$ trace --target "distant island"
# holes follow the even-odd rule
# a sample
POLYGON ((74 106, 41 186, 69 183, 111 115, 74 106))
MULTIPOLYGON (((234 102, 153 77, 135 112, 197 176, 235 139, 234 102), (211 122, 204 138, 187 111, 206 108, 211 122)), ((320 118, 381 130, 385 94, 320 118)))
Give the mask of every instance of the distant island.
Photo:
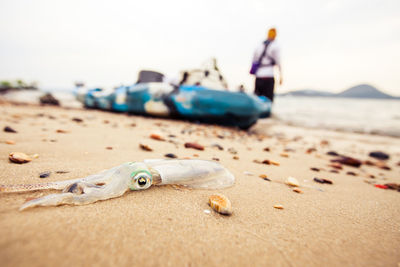
POLYGON ((366 84, 362 84, 350 88, 339 93, 333 93, 315 90, 305 89, 307 90, 299 90, 288 92, 289 93, 278 94, 278 96, 296 96, 317 97, 330 97, 351 98, 355 98, 378 99, 400 99, 400 97, 396 97, 385 93, 370 85, 366 84))

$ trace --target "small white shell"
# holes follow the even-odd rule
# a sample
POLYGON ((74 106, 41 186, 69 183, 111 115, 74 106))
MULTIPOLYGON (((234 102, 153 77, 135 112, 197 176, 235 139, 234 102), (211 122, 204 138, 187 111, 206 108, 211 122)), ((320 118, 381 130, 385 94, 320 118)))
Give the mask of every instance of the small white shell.
POLYGON ((300 186, 300 185, 297 179, 293 177, 289 176, 286 180, 285 183, 290 186, 296 187, 300 186))

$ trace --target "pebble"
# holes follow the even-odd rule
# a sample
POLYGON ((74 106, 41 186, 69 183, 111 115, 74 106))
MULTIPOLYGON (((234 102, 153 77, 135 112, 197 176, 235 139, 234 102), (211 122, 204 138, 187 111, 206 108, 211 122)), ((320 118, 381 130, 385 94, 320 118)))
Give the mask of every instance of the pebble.
POLYGON ((216 148, 222 151, 223 150, 225 149, 220 145, 216 143, 215 143, 211 145, 211 147, 216 148))
POLYGON ((304 192, 298 188, 294 188, 293 191, 294 192, 299 193, 300 194, 304 192))
POLYGON ((62 174, 69 173, 69 171, 65 171, 61 170, 60 171, 56 171, 57 174, 62 174))
POLYGON ((334 151, 330 151, 326 153, 328 154, 326 155, 335 156, 339 156, 341 155, 334 151))
POLYGON ((212 213, 211 212, 211 211, 207 209, 206 209, 202 211, 205 213, 208 214, 212 213))
POLYGON ((392 183, 388 183, 384 185, 388 187, 388 189, 396 190, 400 192, 400 184, 392 183))
POLYGON ((339 173, 339 171, 334 169, 329 171, 332 173, 339 173))
POLYGON ((161 141, 165 141, 165 137, 164 139, 161 135, 154 133, 153 132, 150 136, 150 138, 156 140, 161 141))
POLYGON ((332 184, 334 183, 330 180, 323 178, 319 178, 315 177, 313 180, 316 182, 324 184, 326 183, 327 184, 332 184))
MULTIPOLYGON (((276 166, 280 166, 280 163, 272 160, 267 159, 265 160, 264 160, 261 162, 262 164, 271 165, 271 164, 276 166)), ((258 162, 260 161, 256 160, 253 162, 260 163, 258 162)))
POLYGON ((9 126, 5 126, 3 130, 5 131, 3 132, 16 133, 17 133, 17 131, 10 127, 9 126))
POLYGON ((25 163, 32 161, 32 160, 29 156, 24 153, 20 152, 13 152, 9 154, 9 160, 12 162, 20 164, 25 163))
POLYGON ((349 171, 345 174, 353 176, 357 176, 357 174, 355 172, 349 171))
POLYGON ((339 163, 330 163, 332 164, 327 165, 336 169, 343 169, 342 165, 339 163))
POLYGON ((310 170, 318 172, 320 171, 320 169, 315 167, 311 167, 310 170))
POLYGON ((114 148, 110 146, 107 146, 106 149, 108 150, 112 150, 114 148))
POLYGON ((369 156, 380 160, 387 160, 391 157, 388 154, 380 151, 374 151, 369 153, 369 156))
POLYGON ((147 151, 153 151, 153 149, 147 145, 145 144, 140 143, 139 146, 142 150, 147 151))
POLYGON ((79 123, 83 122, 83 119, 77 117, 73 117, 71 120, 75 122, 79 123))
POLYGON ((176 158, 178 157, 174 154, 172 153, 168 153, 164 155, 164 157, 171 158, 176 158))
POLYGON ((234 148, 230 147, 232 148, 228 148, 228 152, 232 154, 237 154, 237 152, 234 148))
POLYGON ((239 160, 239 157, 237 156, 233 156, 234 161, 235 160, 239 160))
POLYGON ((285 183, 290 186, 296 187, 300 186, 300 185, 297 179, 293 177, 289 176, 286 180, 285 183))
POLYGON ((202 151, 204 150, 204 146, 201 145, 196 143, 195 143, 188 142, 184 144, 185 148, 192 148, 198 150, 202 150, 202 151))
POLYGON ((208 203, 212 209, 221 214, 226 215, 231 215, 232 213, 232 206, 230 200, 225 196, 221 194, 214 194, 216 195, 211 195, 209 198, 208 203))
POLYGON ((253 176, 254 174, 250 172, 246 171, 244 171, 243 174, 249 176, 253 176))
POLYGON ((269 181, 272 181, 266 176, 268 175, 262 174, 258 176, 264 180, 269 181))
POLYGON ((216 157, 213 157, 212 160, 216 161, 220 161, 220 159, 216 157))
POLYGON ((280 156, 288 158, 289 156, 289 154, 285 153, 280 153, 280 156))
POLYGON ((307 149, 306 153, 308 154, 312 154, 311 153, 316 151, 318 150, 314 148, 310 148, 308 149, 307 149))
POLYGON ((359 160, 351 157, 341 156, 340 158, 331 160, 331 162, 335 162, 350 166, 355 167, 360 167, 362 165, 362 161, 359 160))
POLYGON ((32 158, 36 159, 39 158, 39 154, 34 154, 33 153, 32 158))
POLYGON ((265 147, 263 150, 267 152, 270 152, 270 148, 269 147, 265 147))
POLYGON ((68 131, 61 129, 57 129, 56 132, 59 133, 68 133, 68 131))
POLYGON ((39 174, 39 177, 42 178, 46 178, 50 176, 51 172, 49 171, 45 171, 47 172, 43 172, 39 174))
POLYGON ((15 143, 15 141, 11 140, 6 140, 5 143, 10 145, 14 145, 15 143))
POLYGON ((278 204, 277 204, 273 206, 275 209, 284 209, 284 207, 282 205, 278 204))

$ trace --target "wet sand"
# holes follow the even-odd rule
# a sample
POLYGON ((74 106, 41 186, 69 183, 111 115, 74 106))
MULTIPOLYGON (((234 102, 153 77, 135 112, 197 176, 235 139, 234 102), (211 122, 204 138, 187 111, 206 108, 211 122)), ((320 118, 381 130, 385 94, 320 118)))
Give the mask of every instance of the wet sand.
POLYGON ((400 140, 395 138, 305 129, 283 125, 275 121, 261 121, 249 133, 228 128, 155 118, 149 118, 90 110, 68 110, 54 107, 18 106, 2 103, 0 107, 0 184, 38 183, 84 177, 126 162, 154 158, 164 158, 165 153, 174 153, 180 158, 217 159, 235 175, 236 181, 233 187, 221 190, 193 190, 168 186, 151 187, 147 190, 127 193, 121 197, 84 206, 39 207, 21 212, 17 210, 27 199, 39 197, 56 191, 21 193, 0 193, 0 262, 5 266, 214 266, 397 266, 400 261, 400 191, 378 188, 371 184, 400 183, 400 140), (334 158, 325 153, 332 150, 358 159, 376 161, 368 156, 369 151, 378 150, 388 152, 391 157, 386 163, 392 170, 386 170, 364 164, 359 168, 345 166, 337 173, 331 173, 330 160, 334 158), (230 217, 213 212, 207 204, 208 196, 215 193, 223 193, 232 201, 233 213, 230 217), (15 151, 40 155, 37 159, 25 164, 9 163, 8 154, 15 151), (298 179, 303 194, 299 194, 283 183, 289 175, 298 179), (185 148, 184 142, 196 142, 206 147, 204 151, 185 148), (334 181, 332 185, 313 182, 314 177, 325 178, 334 181), (151 133, 160 133, 168 141, 159 141, 148 138, 151 133), (255 163, 266 159, 279 162, 280 166, 255 163), (154 151, 148 152, 139 148, 139 143, 148 144, 154 151), (5 125, 14 128, 18 133, 3 132, 5 125), (51 171, 50 177, 41 179, 38 173, 51 171), (271 181, 260 179, 260 174, 266 174, 271 181), (284 210, 274 209, 276 204, 282 205, 284 210), (14 145, 6 144, 6 140, 16 141, 14 145), (215 143, 219 144, 224 150, 213 147, 215 143), (320 168, 319 172, 311 171, 311 167, 320 168), (81 118, 83 122, 75 122, 72 118, 81 118), (358 176, 346 175, 352 171, 358 176), (55 171, 68 171, 62 175, 55 171))

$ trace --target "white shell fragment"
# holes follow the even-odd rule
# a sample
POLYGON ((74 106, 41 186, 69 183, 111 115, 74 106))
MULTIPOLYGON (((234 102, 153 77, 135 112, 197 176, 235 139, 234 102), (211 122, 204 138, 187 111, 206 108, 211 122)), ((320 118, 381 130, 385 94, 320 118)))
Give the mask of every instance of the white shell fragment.
POLYGON ((290 186, 297 187, 301 186, 300 185, 297 179, 293 177, 289 176, 286 180, 285 183, 290 186))

